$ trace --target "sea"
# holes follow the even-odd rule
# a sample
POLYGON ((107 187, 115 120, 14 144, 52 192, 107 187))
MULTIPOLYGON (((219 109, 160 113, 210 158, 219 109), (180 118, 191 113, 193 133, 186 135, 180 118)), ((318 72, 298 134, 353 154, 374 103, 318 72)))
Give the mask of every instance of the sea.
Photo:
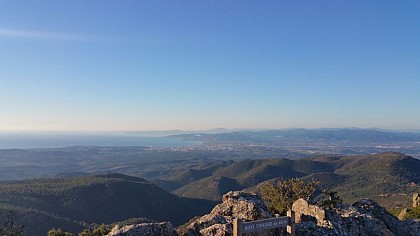
POLYGON ((123 132, 98 132, 94 133, 76 132, 0 132, 0 149, 18 149, 41 148, 57 148, 73 146, 131 146, 154 147, 181 147, 201 144, 199 142, 191 141, 185 141, 177 138, 173 138, 161 135, 157 135, 149 136, 142 134, 123 132))

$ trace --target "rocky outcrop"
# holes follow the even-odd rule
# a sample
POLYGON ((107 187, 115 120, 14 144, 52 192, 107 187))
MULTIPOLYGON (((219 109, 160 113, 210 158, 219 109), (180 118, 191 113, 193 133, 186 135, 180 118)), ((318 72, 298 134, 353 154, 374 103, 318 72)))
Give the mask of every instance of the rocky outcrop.
POLYGON ((263 201, 258 195, 244 192, 236 191, 237 192, 230 191, 222 197, 222 203, 216 205, 210 213, 192 222, 187 228, 187 232, 182 235, 189 236, 206 236, 210 235, 215 236, 225 236, 232 235, 232 225, 233 219, 238 218, 247 221, 263 219, 272 217, 263 201))
POLYGON ((297 214, 296 220, 300 219, 300 223, 296 224, 296 235, 310 235, 314 236, 329 235, 351 236, 354 235, 370 235, 409 236, 420 235, 420 222, 415 220, 403 221, 399 220, 385 209, 375 202, 368 199, 361 200, 351 205, 342 204, 339 208, 331 209, 327 208, 325 209, 309 204, 305 200, 301 199, 294 203, 292 208, 297 214))
POLYGON ((146 223, 124 226, 120 227, 117 224, 107 236, 174 236, 175 232, 173 227, 171 223, 167 222, 162 222, 160 223, 146 223))
MULTIPOLYGON (((385 209, 375 202, 368 199, 360 200, 352 205, 342 204, 333 209, 320 207, 309 203, 302 199, 298 199, 291 208, 295 211, 297 224, 295 226, 297 236, 322 236, 327 235, 350 236, 356 235, 367 236, 374 236, 378 235, 389 236, 416 236, 420 235, 420 221, 411 219, 403 221, 399 220, 385 209)), ((273 217, 268 210, 262 199, 258 195, 238 191, 225 194, 222 199, 222 203, 216 205, 210 213, 192 221, 180 235, 185 236, 231 236, 233 228, 232 223, 236 217, 245 221, 251 221, 269 218, 273 217)), ((176 234, 171 224, 167 222, 161 223, 146 223, 121 227, 116 226, 108 236, 175 236, 176 234)), ((249 234, 250 235, 258 235, 270 236, 281 235, 273 230, 249 234)))

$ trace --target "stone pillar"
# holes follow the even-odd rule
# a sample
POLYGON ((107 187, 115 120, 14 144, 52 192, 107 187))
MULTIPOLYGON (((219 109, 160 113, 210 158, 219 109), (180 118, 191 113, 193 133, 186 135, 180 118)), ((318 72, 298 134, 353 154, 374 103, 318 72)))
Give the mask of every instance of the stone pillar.
POLYGON ((326 218, 325 210, 319 207, 314 205, 310 205, 307 201, 301 198, 294 202, 292 206, 292 209, 296 214, 295 222, 297 223, 310 220, 313 221, 319 222, 323 222, 326 218))
POLYGON ((413 207, 419 207, 420 205, 420 198, 419 193, 414 193, 413 196, 413 207))

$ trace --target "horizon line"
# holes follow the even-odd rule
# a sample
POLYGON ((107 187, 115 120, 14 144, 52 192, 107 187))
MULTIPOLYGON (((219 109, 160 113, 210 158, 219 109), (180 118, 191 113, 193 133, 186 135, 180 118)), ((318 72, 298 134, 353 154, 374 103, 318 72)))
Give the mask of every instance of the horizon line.
POLYGON ((185 133, 188 132, 208 132, 212 131, 223 130, 228 132, 239 131, 258 131, 281 130, 293 130, 302 129, 309 130, 313 130, 332 129, 330 130, 349 129, 374 130, 393 131, 407 132, 414 131, 420 131, 420 128, 409 128, 397 129, 374 127, 365 127, 367 128, 359 127, 310 127, 312 128, 304 127, 298 127, 276 128, 228 128, 218 127, 220 128, 200 129, 162 129, 134 130, 0 130, 0 133, 36 133, 145 133, 181 132, 185 133))

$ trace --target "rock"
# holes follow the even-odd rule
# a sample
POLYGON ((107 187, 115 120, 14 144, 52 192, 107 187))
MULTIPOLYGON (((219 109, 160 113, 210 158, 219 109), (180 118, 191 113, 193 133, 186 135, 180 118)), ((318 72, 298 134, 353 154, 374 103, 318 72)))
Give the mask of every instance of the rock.
MULTIPOLYGON (((292 207, 296 215, 296 222, 299 222, 295 226, 297 236, 322 236, 326 235, 351 236, 355 235, 368 236, 420 236, 420 221, 412 219, 401 221, 398 219, 377 203, 372 200, 366 199, 360 200, 352 205, 346 204, 342 204, 335 208, 323 208, 313 205, 302 199, 295 201, 292 207)), ((239 191, 226 193, 222 199, 223 202, 214 207, 210 213, 194 220, 187 227, 186 231, 179 234, 185 236, 232 236, 233 225, 232 225, 233 219, 237 218, 247 221, 251 221, 269 218, 273 217, 268 210, 262 199, 257 195, 239 191)), ((167 222, 160 223, 146 223, 121 227, 116 226, 108 236, 171 236, 176 235, 171 224, 167 222)), ((248 234, 248 236, 267 236, 282 235, 274 230, 269 230, 248 234)))
POLYGON ((413 196, 413 207, 417 207, 420 206, 420 197, 419 193, 414 193, 413 196))
POLYGON ((374 201, 369 199, 362 199, 353 204, 353 206, 357 207, 361 213, 363 213, 367 215, 370 215, 375 218, 384 223, 389 230, 395 233, 398 233, 405 230, 401 229, 400 225, 400 221, 393 215, 384 208, 374 201))
POLYGON ((407 229, 408 233, 409 232, 408 236, 416 236, 420 235, 420 220, 418 219, 409 219, 402 222, 402 227, 407 229))
POLYGON ((172 225, 170 222, 163 222, 159 223, 145 223, 125 226, 121 227, 117 225, 112 229, 112 231, 106 236, 175 236, 176 234, 172 225))
MULTIPOLYGON (((209 235, 216 236, 225 236, 232 235, 232 225, 233 219, 238 218, 245 221, 249 221, 269 218, 273 217, 262 200, 258 195, 239 191, 230 191, 222 197, 222 203, 216 205, 210 213, 194 221, 187 228, 187 232, 183 235, 188 236, 205 236, 209 235)), ((264 235, 271 235, 267 231, 264 235)))
POLYGON ((358 201, 352 205, 347 205, 343 204, 338 208, 331 209, 327 208, 323 209, 315 205, 311 205, 301 198, 293 204, 293 209, 300 218, 300 222, 296 226, 296 235, 310 235, 314 236, 329 235, 339 235, 343 236, 362 235, 406 236, 420 235, 420 222, 413 220, 401 222, 384 208, 372 200, 366 199, 358 201))

